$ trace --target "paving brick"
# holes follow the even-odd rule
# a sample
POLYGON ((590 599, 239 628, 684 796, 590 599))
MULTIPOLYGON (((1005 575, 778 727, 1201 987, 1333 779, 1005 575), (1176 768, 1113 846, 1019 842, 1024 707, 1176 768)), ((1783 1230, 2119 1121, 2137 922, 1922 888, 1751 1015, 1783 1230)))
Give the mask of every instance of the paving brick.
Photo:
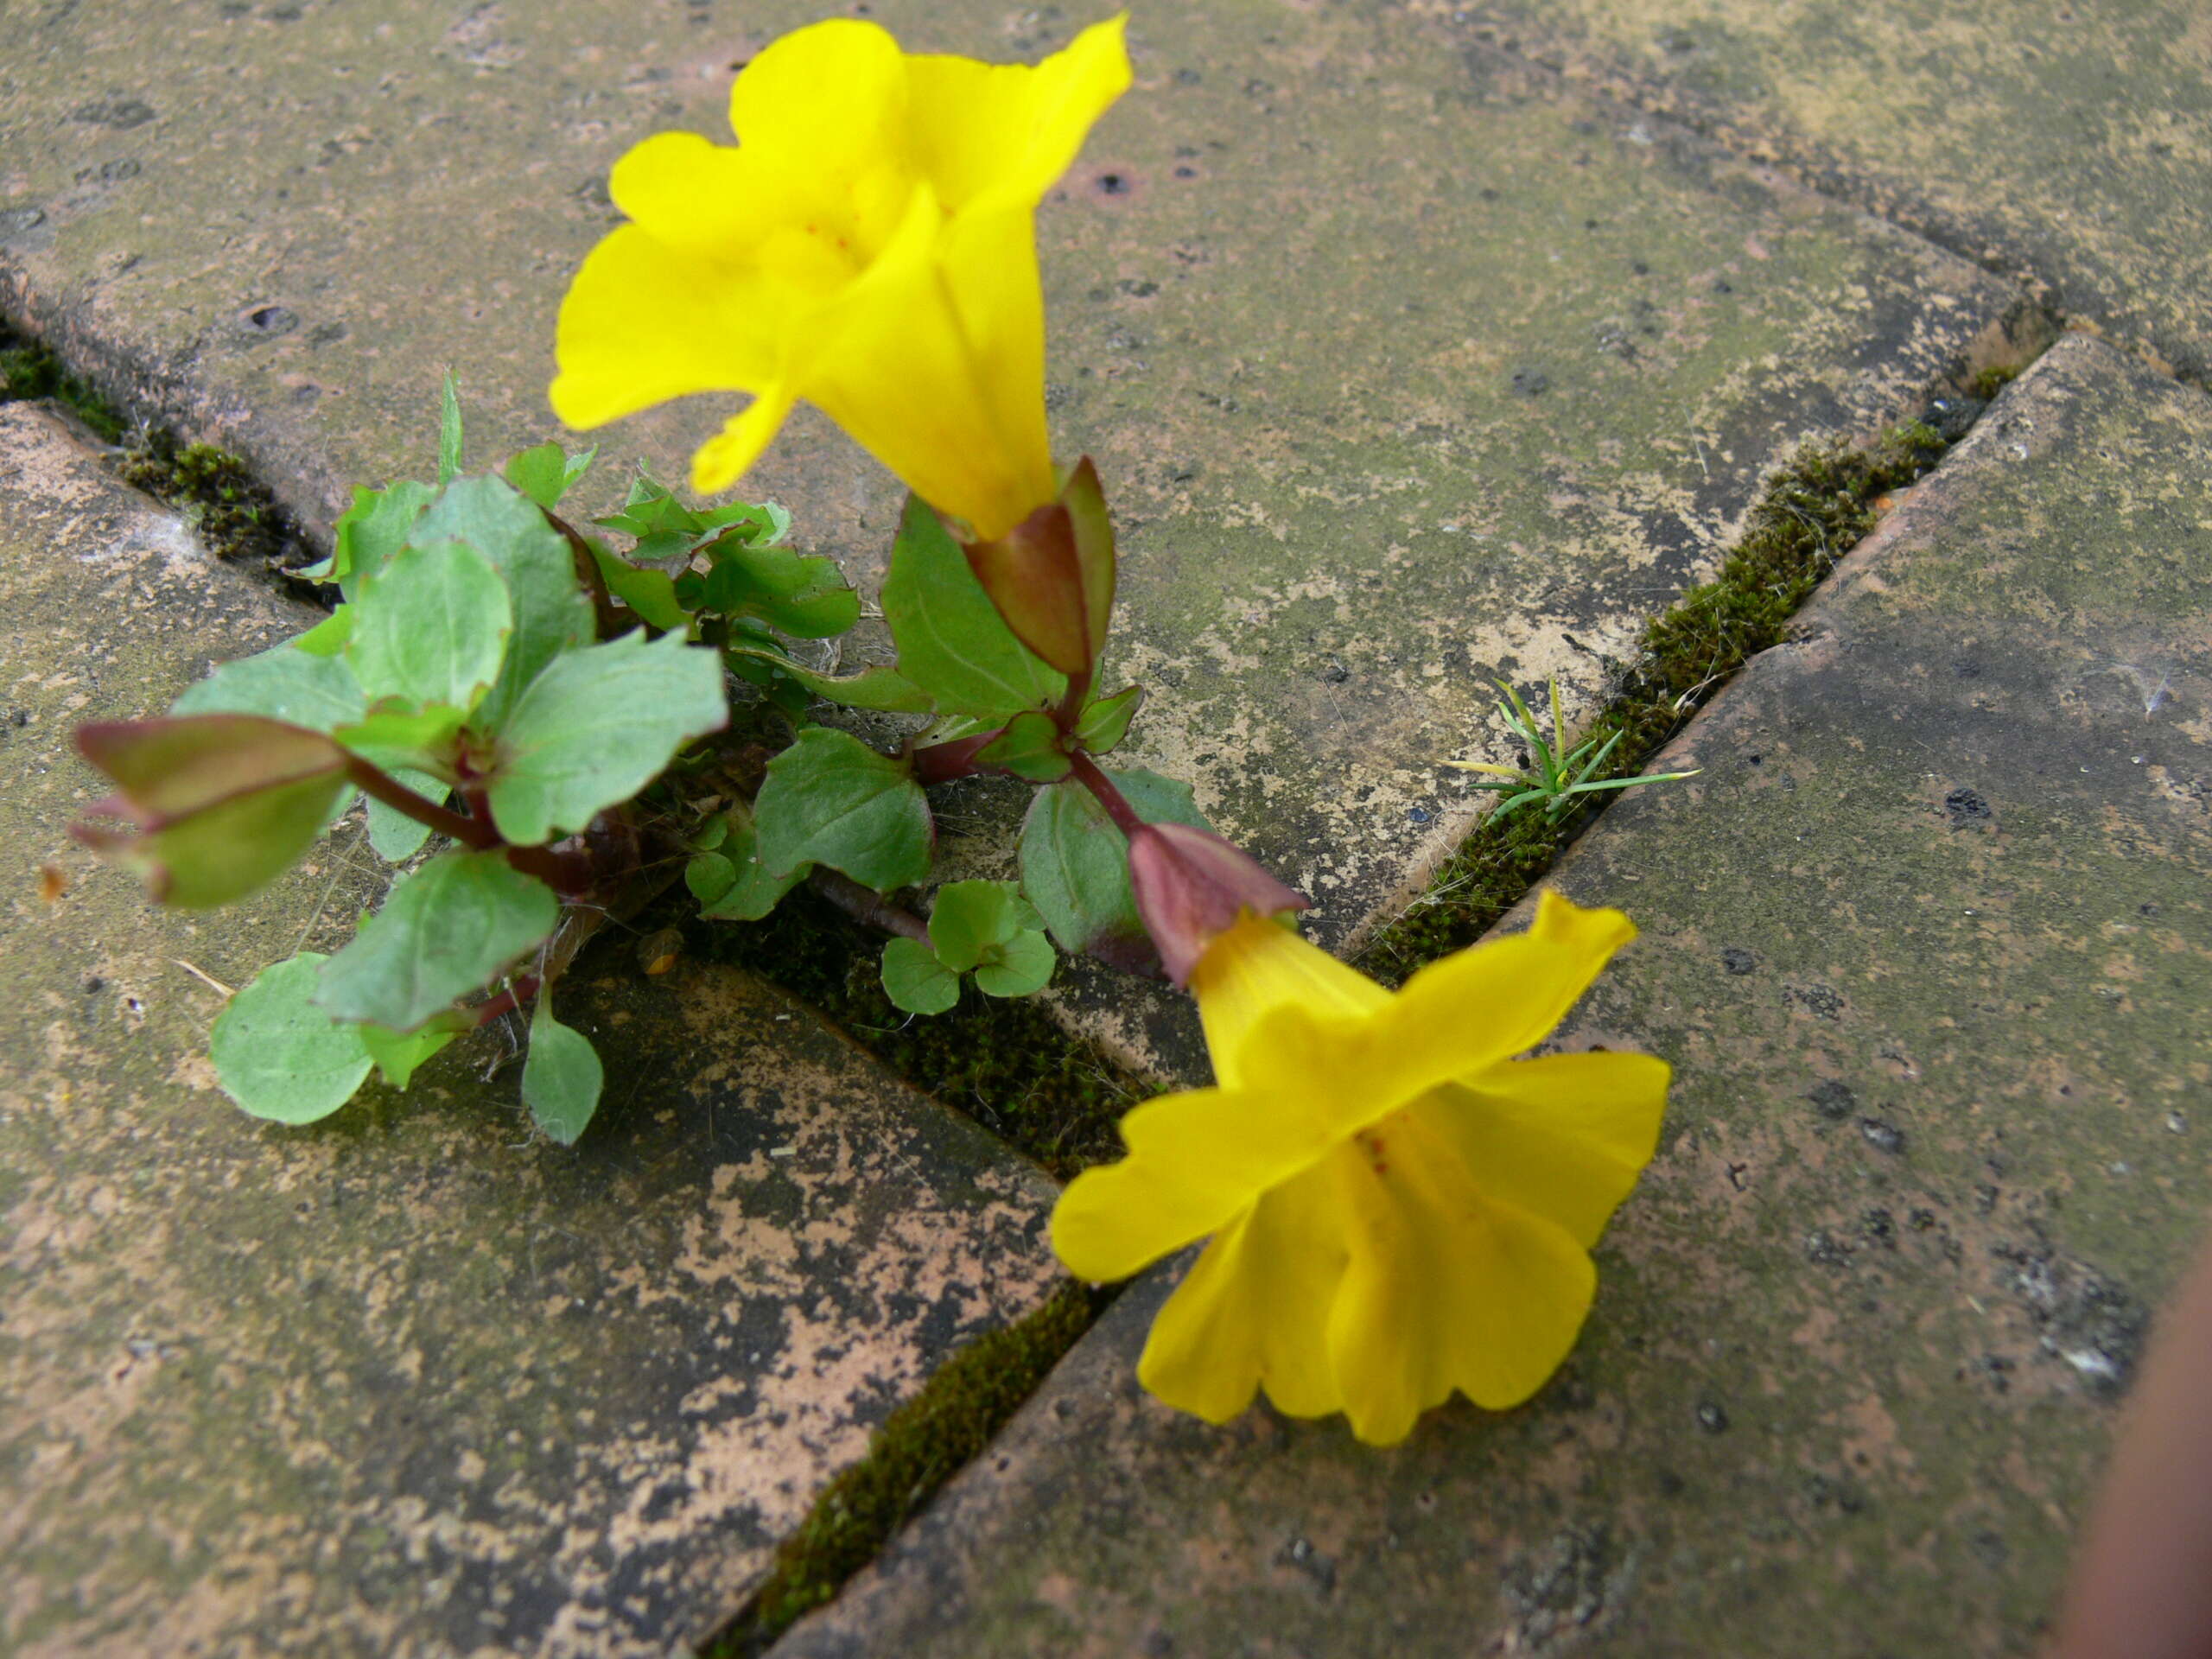
POLYGON ((1566 1045, 1643 1047, 1678 1067, 1661 1154, 1602 1247, 1596 1314, 1568 1368, 1527 1408, 1496 1416, 1450 1406, 1389 1452, 1358 1447, 1338 1421, 1299 1425, 1257 1409, 1224 1431, 1171 1414, 1136 1391, 1133 1362, 1166 1276, 1133 1287, 1000 1440, 838 1602, 791 1633, 775 1656, 1213 1654, 2025 1655, 2035 1650, 2151 1311, 2188 1261, 2212 1199, 2212 399, 2080 338, 2047 354, 1821 590, 1791 642, 1757 658, 1663 758, 1704 772, 1693 784, 1625 797, 1555 872, 1573 899, 1625 906, 1644 930, 1563 1028, 1566 1045))
MULTIPOLYGON (((2003 331, 2018 292, 1968 264, 1504 60, 1470 52, 1456 27, 1365 0, 1340 7, 1156 7, 1133 20, 1139 78, 1042 215, 1055 421, 1064 449, 1097 456, 1125 528, 1123 670, 1156 688, 1129 758, 1193 779, 1206 808, 1321 902, 1321 932, 1339 941, 1459 840, 1479 798, 1436 759, 1502 736, 1488 679, 1562 674, 1579 714, 1643 620, 1710 569, 1771 464, 1797 443, 1909 415, 1944 373, 2018 352, 2003 331)), ((614 221, 601 184, 613 158, 652 130, 720 130, 731 66, 820 9, 798 1, 553 0, 528 7, 430 0, 243 7, 162 3, 22 10, 0 52, 0 300, 140 401, 242 449, 312 524, 327 524, 350 482, 424 466, 440 372, 460 371, 483 457, 542 435, 557 297, 587 250, 614 221)), ((810 417, 787 433, 756 482, 795 507, 804 541, 846 554, 871 581, 896 515, 890 482, 810 417)), ((893 0, 871 10, 914 47, 1032 58, 1062 42, 1089 14, 1009 10, 993 0, 893 0)), ((671 471, 735 402, 708 398, 609 429, 610 480, 635 455, 671 471)), ((1117 1022, 1125 1049, 1143 1048, 1141 1008, 1117 1022)))
POLYGON ((1426 0, 1427 10, 1452 21, 1470 43, 1504 42, 1638 105, 1675 117, 1785 164, 1823 190, 1916 229, 1982 264, 2031 280, 2070 315, 2160 359, 2201 385, 2212 376, 2212 20, 2191 0, 2145 0, 2120 8, 2036 0, 1999 7, 1933 7, 1904 0, 1774 5, 1751 0, 1426 0))
POLYGON ((17 1655, 663 1655, 735 1613, 782 1534, 953 1344, 1033 1307, 1054 1281, 1040 1232, 1051 1184, 973 1125, 905 1087, 782 996, 728 969, 693 969, 647 982, 612 950, 572 982, 563 1008, 608 1055, 608 1106, 574 1152, 532 1138, 501 1033, 448 1050, 404 1097, 375 1089, 323 1125, 289 1130, 245 1118, 217 1091, 204 1045, 221 997, 192 970, 233 985, 304 943, 331 949, 377 888, 356 823, 270 893, 228 912, 192 916, 153 911, 130 879, 67 851, 63 829, 102 788, 67 747, 76 721, 156 711, 214 658, 244 654, 297 630, 304 616, 246 575, 211 563, 183 524, 115 482, 52 418, 21 403, 0 410, 0 835, 12 849, 0 934, 0 1646, 17 1655), (70 877, 58 900, 40 898, 42 861, 70 877))

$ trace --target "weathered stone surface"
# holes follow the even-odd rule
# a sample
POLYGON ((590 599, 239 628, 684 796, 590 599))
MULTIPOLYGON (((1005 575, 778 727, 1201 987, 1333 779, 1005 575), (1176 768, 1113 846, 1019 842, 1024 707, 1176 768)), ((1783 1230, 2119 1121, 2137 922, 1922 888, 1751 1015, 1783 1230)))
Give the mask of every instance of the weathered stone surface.
POLYGON ((953 1343, 1033 1306, 1053 1277, 1039 1232, 1051 1185, 972 1125, 902 1086, 781 996, 729 970, 688 970, 649 982, 618 964, 564 994, 563 1015, 592 1033, 610 1062, 606 1119, 571 1153, 531 1137, 499 1033, 448 1052, 405 1097, 373 1090, 323 1126, 292 1131, 245 1119, 217 1092, 203 1051, 220 996, 183 964, 233 985, 304 942, 330 946, 374 889, 353 825, 312 865, 238 911, 193 917, 152 911, 128 878, 65 852, 64 827, 100 789, 67 747, 75 721, 156 711, 208 661, 268 645, 302 625, 256 582, 208 563, 185 526, 110 480, 49 418, 20 404, 0 411, 0 831, 13 852, 0 925, 0 1643, 9 1654, 659 1655, 735 1612, 779 1535, 953 1343), (58 901, 39 897, 42 860, 71 874, 58 901))
POLYGON ((1452 19, 1471 42, 1503 41, 1646 108, 1685 119, 1748 150, 1773 156, 1827 191, 1916 229, 1979 263, 2032 281, 2071 315, 2158 356, 2201 385, 2212 372, 2212 19, 2191 0, 2151 0, 2119 8, 2045 0, 1992 7, 1932 7, 1904 0, 1774 5, 1751 0, 1421 0, 1424 10, 1452 19))
MULTIPOLYGON (((1367 0, 1350 6, 1161 7, 1133 20, 1140 84, 1109 115, 1040 222, 1053 334, 1050 375, 1062 448, 1097 457, 1126 531, 1122 669, 1156 688, 1128 758, 1194 779, 1204 806, 1324 906, 1317 926, 1338 940, 1457 840, 1478 798, 1435 765, 1492 728, 1491 676, 1566 675, 1575 709, 1643 620, 1710 567, 1769 465, 1798 441, 1905 414, 1945 372, 2012 349, 1998 334, 2017 291, 1960 261, 1643 121, 1618 120, 1544 74, 1468 52, 1456 28, 1367 0)), ((483 456, 543 435, 556 303, 571 271, 613 219, 601 184, 615 156, 656 128, 719 131, 731 67, 818 6, 567 0, 525 8, 442 0, 242 8, 194 3, 16 9, 0 39, 0 299, 137 396, 245 450, 311 522, 327 524, 349 481, 425 466, 439 372, 459 369, 483 456)), ((755 480, 798 510, 803 538, 875 569, 895 517, 892 483, 810 417, 794 425, 755 480)), ((900 0, 871 9, 912 46, 1029 58, 1060 44, 1088 15, 1008 10, 991 0, 900 0)), ((735 399, 707 399, 609 430, 608 454, 674 469, 735 399)))
POLYGON ((1163 1282, 1133 1287, 1006 1434, 842 1600, 788 1637, 777 1659, 875 1654, 1272 1654, 1999 1655, 2031 1652, 2151 1309, 2187 1260, 2212 1198, 2212 401, 2079 339, 2047 355, 1819 594, 1795 642, 1758 658, 1664 759, 1706 769, 1694 784, 1627 796, 1556 873, 1577 900, 1624 905, 1646 930, 1568 1022, 1567 1046, 1643 1046, 1679 1068, 1662 1152, 1602 1248, 1599 1307, 1570 1366, 1529 1408, 1499 1416, 1447 1407, 1394 1452, 1361 1449, 1338 1422, 1298 1425, 1256 1410, 1224 1432, 1173 1415, 1137 1393, 1131 1367, 1163 1282))

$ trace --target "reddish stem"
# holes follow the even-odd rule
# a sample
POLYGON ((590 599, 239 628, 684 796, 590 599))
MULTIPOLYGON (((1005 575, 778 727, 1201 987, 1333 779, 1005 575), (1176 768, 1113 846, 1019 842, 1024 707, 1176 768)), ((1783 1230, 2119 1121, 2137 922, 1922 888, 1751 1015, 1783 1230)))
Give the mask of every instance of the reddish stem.
POLYGON ((534 974, 520 976, 513 981, 509 988, 467 1011, 474 1016, 474 1025, 479 1027, 519 1008, 524 1001, 535 997, 541 986, 539 976, 534 974))
POLYGON ((1072 775, 1091 792, 1124 836, 1132 837, 1146 823, 1112 781, 1088 754, 1079 752, 1071 756, 1072 775))
POLYGON ((891 903, 856 881, 825 867, 817 866, 810 874, 810 884, 826 899, 859 922, 892 934, 927 943, 927 925, 916 913, 891 903))
POLYGON ((454 811, 412 791, 358 755, 348 755, 346 778, 363 792, 421 823, 476 851, 503 850, 512 868, 542 880, 564 895, 575 896, 590 890, 594 874, 593 861, 586 853, 559 853, 548 847, 507 846, 488 816, 472 817, 454 811))
POLYGON ((914 779, 926 787, 974 774, 979 769, 975 763, 976 755, 1002 734, 1001 729, 919 747, 912 752, 914 779))

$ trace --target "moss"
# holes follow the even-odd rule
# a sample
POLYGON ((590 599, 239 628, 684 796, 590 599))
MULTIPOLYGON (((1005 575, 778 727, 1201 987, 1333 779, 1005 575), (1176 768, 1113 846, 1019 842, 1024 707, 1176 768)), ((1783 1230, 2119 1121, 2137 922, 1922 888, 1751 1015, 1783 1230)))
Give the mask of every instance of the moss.
POLYGON ((51 400, 67 409, 103 440, 113 444, 123 437, 130 423, 87 382, 67 371, 48 348, 22 334, 0 318, 0 403, 23 400, 51 400))
POLYGON ((305 545, 288 515, 235 454, 205 444, 183 444, 168 433, 131 421, 86 379, 68 370, 49 348, 0 320, 0 401, 46 400, 60 404, 101 439, 119 448, 114 464, 122 479, 181 512, 217 557, 280 569, 304 562, 305 545))
MULTIPOLYGON (((1791 616, 1843 554, 1874 525, 1878 498, 1916 480, 1935 465, 1948 447, 1943 436, 1923 423, 1899 426, 1870 448, 1808 445, 1770 483, 1749 518, 1745 535, 1715 579, 1692 590, 1644 629, 1639 654, 1615 696, 1588 728, 1600 741, 1622 733, 1604 775, 1630 776, 1687 723, 1693 714, 1751 657, 1780 642, 1791 616)), ((1387 983, 1397 983, 1422 964, 1472 943, 1519 900, 1603 804, 1556 822, 1526 810, 1505 819, 1486 818, 1446 863, 1422 896, 1374 937, 1361 953, 1361 964, 1387 983)))
POLYGON ((780 1545, 770 1576, 728 1632, 706 1649, 705 1659, 753 1659, 805 1612, 831 1599, 850 1577, 871 1560, 897 1529, 988 1443, 1091 1324, 1106 1302, 1105 1295, 1069 1283, 1034 1313, 1009 1327, 984 1335, 956 1352, 936 1371, 919 1394, 893 1413, 874 1436, 868 1455, 826 1487, 804 1522, 780 1545))
POLYGON ((686 943, 700 957, 736 963, 789 990, 832 1019, 901 1075, 969 1115, 1062 1179, 1122 1154, 1115 1125, 1122 1111, 1151 1090, 1125 1073, 1097 1046, 1073 1038, 1035 1001, 989 999, 968 985, 957 1008, 942 1016, 914 1019, 894 1007, 882 991, 878 973, 882 941, 802 887, 762 922, 730 925, 693 922, 686 943))
POLYGON ((1977 374, 1967 387, 1974 397, 1986 401, 1992 398, 2022 372, 2022 365, 1987 366, 1977 374))

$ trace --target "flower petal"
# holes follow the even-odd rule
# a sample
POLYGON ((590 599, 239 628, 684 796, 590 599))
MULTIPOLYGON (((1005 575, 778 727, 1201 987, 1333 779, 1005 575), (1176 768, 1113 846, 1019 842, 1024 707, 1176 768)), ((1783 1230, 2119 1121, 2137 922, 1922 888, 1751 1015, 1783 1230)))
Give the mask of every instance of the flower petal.
POLYGON ((1356 1018, 1388 1007, 1390 992, 1274 920, 1248 915, 1214 939, 1192 972, 1190 988, 1198 1001, 1217 1081, 1224 1087, 1236 1087, 1242 1076, 1242 1056, 1254 1030, 1268 1013, 1285 1006, 1356 1018))
POLYGON ((1130 84, 1131 73, 1123 38, 1126 16, 1119 16, 1084 29, 1068 48, 1036 66, 986 64, 957 56, 918 56, 908 61, 913 146, 947 209, 957 213, 972 205, 1034 207, 1070 166, 1092 124, 1130 84))
POLYGON ((767 388, 746 409, 726 422, 721 430, 696 451, 692 465, 692 489, 702 496, 712 495, 732 487, 771 442, 791 411, 794 399, 779 384, 767 388))
POLYGON ((1408 1433, 1421 1410, 1442 1402, 1455 1387, 1485 1408, 1502 1409, 1524 1402, 1551 1376, 1573 1344, 1594 1295, 1595 1269, 1587 1255, 1563 1230, 1512 1205, 1488 1199, 1477 1189, 1452 1147, 1412 1115, 1400 1115, 1360 1139, 1358 1159, 1332 1160, 1352 1224, 1350 1262, 1327 1325, 1332 1363, 1355 1434, 1373 1445, 1394 1444, 1408 1433))
POLYGON ((742 149, 766 170, 819 182, 809 188, 827 197, 842 174, 869 169, 905 151, 908 130, 908 62, 891 34, 873 22, 850 18, 824 20, 782 35, 750 60, 736 78, 731 90, 730 122, 742 149))
POLYGON ((1479 1188, 1559 1225, 1585 1248, 1593 1245, 1656 1150, 1670 1074, 1667 1063, 1645 1054, 1599 1052, 1564 1054, 1505 1063, 1424 1096, 1410 1111, 1455 1148, 1479 1188))
POLYGON ((1387 1012, 1361 1032, 1371 1090, 1405 1103, 1433 1086, 1471 1074, 1529 1049, 1553 1030, 1617 950, 1637 936, 1633 925, 1617 909, 1582 909, 1548 889, 1541 894, 1535 924, 1522 934, 1490 938, 1422 969, 1398 992, 1387 1012))
POLYGON ((905 222, 863 276, 810 315, 791 360, 794 390, 819 406, 925 501, 969 523, 985 541, 1002 535, 1058 493, 1045 426, 1042 377, 1043 303, 1028 217, 1010 213, 947 234, 932 191, 925 184, 914 188, 905 222))
POLYGON ((683 256, 633 225, 613 231, 589 254, 560 308, 556 349, 561 371, 549 394, 556 414, 570 427, 593 427, 675 397, 708 390, 759 390, 774 378, 779 348, 776 334, 785 307, 755 276, 683 256))
POLYGON ((1160 1096, 1131 1109, 1119 1127, 1130 1154, 1119 1163, 1084 1172, 1064 1192, 1052 1217, 1053 1249, 1072 1274, 1094 1282, 1117 1280, 1224 1226, 1267 1192, 1325 1156, 1342 1137, 1318 1102, 1271 1099, 1250 1093, 1209 1090, 1160 1096))
POLYGON ((1141 1382, 1163 1402, 1217 1423, 1234 1418, 1250 1403, 1255 1387, 1263 1386, 1277 1408, 1292 1416, 1314 1417, 1342 1408, 1325 1339, 1328 1313, 1345 1267, 1342 1219, 1330 1214, 1334 1184, 1324 1172, 1309 1172, 1268 1194, 1255 1209, 1235 1219, 1211 1243, 1156 1318, 1137 1369, 1141 1382))

